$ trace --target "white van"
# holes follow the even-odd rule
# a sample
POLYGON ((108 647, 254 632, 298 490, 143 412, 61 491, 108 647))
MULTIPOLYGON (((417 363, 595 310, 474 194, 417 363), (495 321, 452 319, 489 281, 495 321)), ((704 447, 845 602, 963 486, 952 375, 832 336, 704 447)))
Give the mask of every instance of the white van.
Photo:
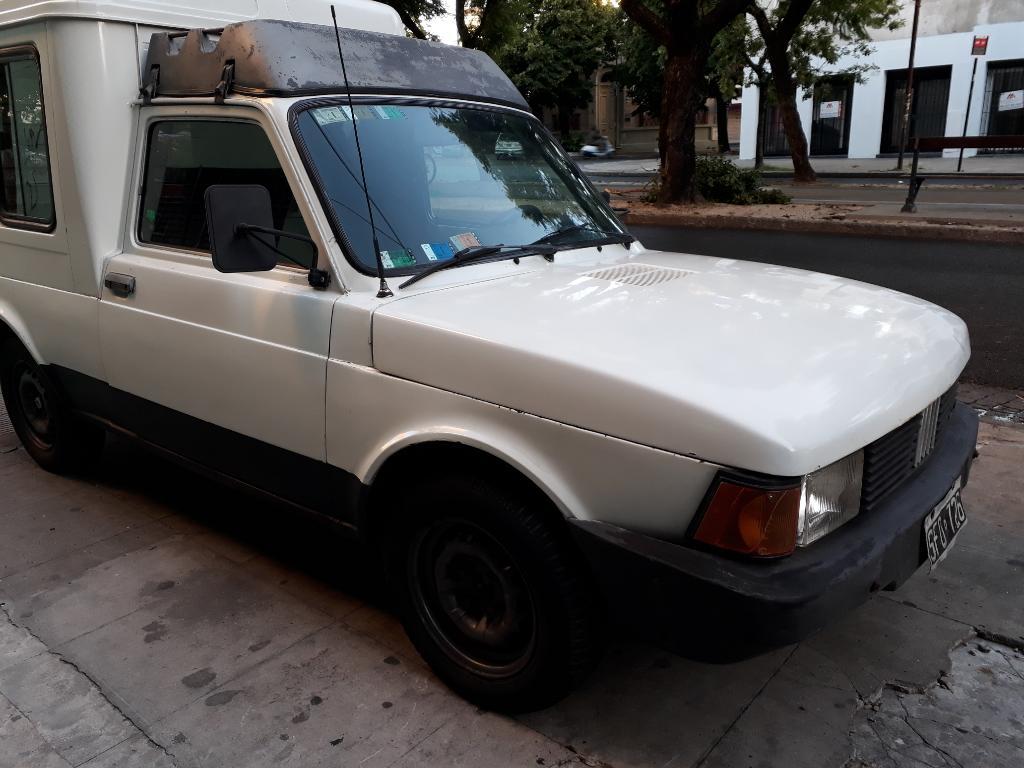
POLYGON ((407 38, 394 11, 366 0, 344 0, 336 39, 329 6, 319 0, 191 0, 192 9, 163 0, 0 1, 0 373, 6 407, 26 449, 46 470, 71 471, 97 456, 107 430, 127 435, 175 459, 333 522, 381 551, 409 636, 444 681, 480 705, 511 710, 541 706, 561 696, 592 667, 610 617, 707 641, 791 642, 945 554, 965 519, 960 497, 974 453, 977 418, 956 400, 956 383, 970 355, 966 326, 949 312, 905 295, 836 277, 733 260, 649 251, 636 242, 535 117, 506 76, 481 53, 407 38))

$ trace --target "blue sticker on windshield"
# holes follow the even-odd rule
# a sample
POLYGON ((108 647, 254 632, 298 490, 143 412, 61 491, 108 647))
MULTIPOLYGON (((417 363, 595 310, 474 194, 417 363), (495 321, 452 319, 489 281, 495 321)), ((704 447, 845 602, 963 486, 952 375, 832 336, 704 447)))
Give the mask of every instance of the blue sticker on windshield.
POLYGON ((450 259, 454 256, 454 251, 450 244, 444 243, 425 243, 420 246, 428 260, 433 262, 438 261, 444 261, 450 259))

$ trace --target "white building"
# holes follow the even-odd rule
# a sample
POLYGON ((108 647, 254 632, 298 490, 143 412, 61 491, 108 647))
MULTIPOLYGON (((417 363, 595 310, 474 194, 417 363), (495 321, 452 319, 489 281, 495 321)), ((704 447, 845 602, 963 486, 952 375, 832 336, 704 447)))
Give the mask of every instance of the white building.
MULTIPOLYGON (((1024 0, 923 0, 915 64, 916 136, 962 136, 967 116, 967 135, 1024 135, 1024 41, 1024 0), (985 55, 972 56, 975 37, 988 37, 985 55), (973 96, 967 113, 974 61, 978 62, 973 96)), ((907 24, 895 32, 879 31, 874 38, 872 55, 856 61, 875 65, 859 84, 849 76, 825 77, 799 101, 800 118, 813 155, 868 158, 897 153, 900 115, 904 102, 914 0, 905 0, 903 12, 907 24)), ((755 156, 759 95, 756 86, 744 89, 740 155, 746 160, 755 156)), ((769 107, 766 122, 765 155, 789 155, 789 150, 776 109, 769 107)), ((855 62, 843 59, 834 67, 837 72, 855 62)))

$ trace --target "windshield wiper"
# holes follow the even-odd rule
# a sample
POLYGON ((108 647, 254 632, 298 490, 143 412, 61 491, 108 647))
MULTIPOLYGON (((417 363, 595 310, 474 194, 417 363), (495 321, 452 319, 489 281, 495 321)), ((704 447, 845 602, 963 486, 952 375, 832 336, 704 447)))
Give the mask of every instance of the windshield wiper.
POLYGON ((451 259, 439 262, 418 273, 399 285, 399 289, 403 289, 434 273, 497 254, 502 254, 504 258, 516 258, 529 255, 542 255, 549 258, 559 250, 553 246, 540 243, 523 245, 506 245, 502 244, 469 246, 455 253, 451 259))
MULTIPOLYGON (((633 242, 635 238, 625 233, 617 232, 608 232, 591 224, 583 223, 566 226, 552 232, 546 234, 534 242, 534 245, 548 243, 560 237, 578 232, 585 231, 593 232, 602 235, 604 239, 609 239, 615 242, 620 242, 627 245, 633 242)), ((586 245, 586 243, 579 243, 579 245, 586 245)))

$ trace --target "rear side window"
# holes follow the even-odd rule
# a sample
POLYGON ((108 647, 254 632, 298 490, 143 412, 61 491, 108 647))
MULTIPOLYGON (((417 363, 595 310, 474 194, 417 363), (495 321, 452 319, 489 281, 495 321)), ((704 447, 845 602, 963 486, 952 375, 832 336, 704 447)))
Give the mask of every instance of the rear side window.
MULTIPOLYGON (((261 185, 270 191, 275 228, 308 236, 308 232, 279 161, 263 129, 255 123, 222 121, 177 120, 154 123, 150 131, 138 234, 141 242, 205 252, 210 250, 205 204, 206 189, 213 185, 261 185)), ((282 239, 278 246, 296 261, 282 259, 280 263, 295 265, 295 261, 308 266, 312 256, 308 246, 282 239)))
POLYGON ((37 54, 31 47, 0 51, 0 171, 2 175, 2 199, 0 203, 0 217, 6 225, 50 229, 55 224, 53 195, 40 68, 37 54))

